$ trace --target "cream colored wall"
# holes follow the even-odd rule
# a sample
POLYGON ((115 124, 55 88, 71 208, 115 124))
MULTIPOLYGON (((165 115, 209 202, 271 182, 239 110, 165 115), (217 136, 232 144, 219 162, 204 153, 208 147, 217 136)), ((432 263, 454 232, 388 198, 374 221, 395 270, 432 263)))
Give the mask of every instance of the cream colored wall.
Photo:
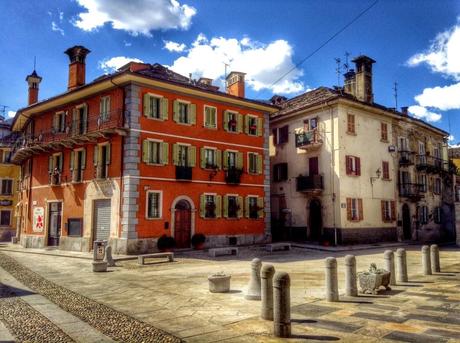
POLYGON ((338 176, 340 180, 340 198, 341 210, 337 226, 343 228, 376 227, 395 227, 397 223, 383 223, 381 215, 381 200, 396 200, 396 187, 397 181, 394 160, 395 153, 389 153, 388 148, 392 143, 391 119, 345 105, 339 105, 339 131, 338 135, 339 151, 338 176), (347 220, 346 198, 363 198, 363 206, 364 220, 356 222, 351 222, 347 220), (360 156, 361 168, 361 176, 347 176, 346 171, 346 155, 360 156), (382 173, 382 161, 389 161, 390 182, 382 180, 382 176, 371 184, 370 178, 375 176, 378 168, 382 173), (355 115, 356 136, 347 133, 347 113, 355 115), (388 143, 382 142, 380 134, 382 121, 388 124, 388 143))

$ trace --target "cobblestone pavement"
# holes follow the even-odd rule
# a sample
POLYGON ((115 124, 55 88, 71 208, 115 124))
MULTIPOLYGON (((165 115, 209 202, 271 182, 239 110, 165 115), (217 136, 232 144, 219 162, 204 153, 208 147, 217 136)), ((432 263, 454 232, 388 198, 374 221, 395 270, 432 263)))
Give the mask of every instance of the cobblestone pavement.
MULTIPOLYGON (((288 341, 306 341, 377 342, 460 342, 460 250, 453 248, 441 248, 441 262, 442 272, 431 276, 422 276, 420 246, 407 246, 409 282, 396 286, 390 291, 382 291, 376 296, 370 295, 348 298, 341 296, 341 302, 330 303, 324 302, 324 257, 337 256, 339 268, 339 284, 341 295, 344 291, 344 257, 346 252, 323 252, 295 249, 289 252, 266 253, 261 246, 240 250, 240 256, 224 257, 211 259, 203 252, 196 252, 178 257, 175 263, 155 262, 139 267, 134 260, 123 262, 107 273, 92 273, 90 261, 65 257, 33 255, 16 252, 4 252, 52 282, 123 313, 190 342, 273 342, 282 341, 271 336, 273 323, 259 319, 260 302, 243 299, 249 276, 251 259, 256 256, 261 258, 263 262, 274 264, 276 271, 287 271, 291 277, 292 331, 294 336, 288 341), (207 275, 218 271, 224 271, 232 275, 231 292, 226 294, 212 294, 208 292, 207 275)), ((355 251, 358 271, 366 270, 373 261, 383 267, 383 248, 371 250, 355 251)))

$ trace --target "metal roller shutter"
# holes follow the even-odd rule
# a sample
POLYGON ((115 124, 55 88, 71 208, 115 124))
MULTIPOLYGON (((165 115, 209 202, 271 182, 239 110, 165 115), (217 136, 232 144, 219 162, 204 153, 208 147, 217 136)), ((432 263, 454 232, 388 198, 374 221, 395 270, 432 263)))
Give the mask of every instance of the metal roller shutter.
POLYGON ((94 234, 95 240, 108 240, 110 235, 111 210, 111 200, 95 200, 94 203, 94 234))

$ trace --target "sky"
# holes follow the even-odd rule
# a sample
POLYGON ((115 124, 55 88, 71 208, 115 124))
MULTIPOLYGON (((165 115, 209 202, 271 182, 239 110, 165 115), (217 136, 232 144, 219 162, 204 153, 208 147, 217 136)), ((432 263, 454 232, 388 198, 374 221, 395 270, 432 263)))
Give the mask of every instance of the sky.
POLYGON ((63 52, 73 45, 83 45, 92 51, 87 57, 86 78, 88 82, 105 73, 109 73, 131 60, 163 64, 184 75, 192 74, 192 78, 207 77, 214 79, 214 84, 222 87, 225 73, 234 70, 246 73, 247 86, 246 95, 250 98, 264 100, 275 94, 291 97, 321 86, 343 85, 343 76, 338 79, 336 58, 340 58, 340 74, 344 73, 347 53, 349 54, 349 67, 353 68, 352 57, 364 54, 377 61, 374 67, 374 102, 390 107, 396 107, 394 83, 397 82, 397 106, 408 106, 411 114, 449 132, 451 145, 460 144, 460 0, 380 0, 361 16, 357 16, 377 0, 286 0, 282 1, 244 0, 42 0, 38 1, 22 0, 11 1, 0 0, 0 42, 2 49, 0 56, 0 105, 7 106, 5 116, 14 116, 16 110, 26 106, 27 96, 26 76, 32 72, 36 57, 36 70, 43 80, 40 86, 39 99, 44 99, 66 91, 68 72, 68 58, 63 52), (350 23, 348 27, 320 49, 315 51, 350 23))

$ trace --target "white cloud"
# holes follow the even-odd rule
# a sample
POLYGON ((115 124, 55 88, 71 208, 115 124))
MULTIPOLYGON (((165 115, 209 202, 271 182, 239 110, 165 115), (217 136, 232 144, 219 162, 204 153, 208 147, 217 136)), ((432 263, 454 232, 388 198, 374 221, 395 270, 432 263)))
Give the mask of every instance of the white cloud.
POLYGON ((132 46, 132 43, 127 41, 123 41, 125 47, 129 47, 132 46))
POLYGON ((456 138, 452 135, 449 135, 448 137, 448 141, 454 141, 455 139, 456 138))
POLYGON ((78 14, 78 18, 74 22, 75 26, 85 31, 92 31, 109 22, 115 30, 124 30, 135 36, 140 34, 150 37, 152 30, 183 29, 187 29, 190 27, 192 18, 197 12, 195 8, 185 4, 181 5, 177 0, 113 0, 109 1, 105 0, 77 0, 80 6, 84 7, 87 11, 78 14))
POLYGON ((16 111, 11 111, 11 110, 7 112, 7 114, 8 118, 12 118, 16 115, 16 111))
POLYGON ((247 84, 256 91, 267 89, 279 94, 298 93, 304 90, 305 86, 299 79, 303 74, 302 70, 296 68, 281 81, 272 86, 275 81, 296 65, 292 62, 293 47, 286 40, 278 40, 265 44, 254 41, 247 37, 240 40, 234 38, 214 37, 209 39, 201 32, 192 44, 186 56, 182 56, 176 59, 170 68, 179 73, 185 75, 192 73, 194 77, 208 77, 222 81, 225 71, 224 63, 230 64, 226 72, 237 71, 246 73, 247 84))
POLYGON ((460 19, 458 23, 448 30, 437 35, 426 52, 416 54, 410 58, 407 62, 409 66, 416 66, 425 63, 430 67, 432 71, 452 77, 456 80, 460 80, 460 19))
POLYGON ((52 21, 51 24, 52 31, 58 32, 62 35, 64 36, 65 34, 63 29, 57 25, 55 21, 52 21))
POLYGON ((99 61, 98 66, 101 69, 106 73, 109 73, 115 71, 119 68, 130 62, 136 62, 143 63, 143 61, 139 59, 122 56, 118 56, 116 57, 112 57, 112 58, 99 61))
POLYGON ((164 41, 164 49, 165 49, 171 52, 182 52, 186 49, 186 45, 183 43, 180 44, 176 42, 170 41, 164 41))
POLYGON ((432 112, 425 108, 425 107, 415 105, 409 107, 408 110, 415 118, 421 119, 425 120, 429 122, 434 122, 439 121, 442 117, 440 114, 432 112))
POLYGON ((426 88, 423 90, 422 94, 416 95, 415 100, 422 106, 429 107, 433 107, 438 109, 444 111, 455 109, 460 109, 460 82, 452 85, 442 87, 426 88))

